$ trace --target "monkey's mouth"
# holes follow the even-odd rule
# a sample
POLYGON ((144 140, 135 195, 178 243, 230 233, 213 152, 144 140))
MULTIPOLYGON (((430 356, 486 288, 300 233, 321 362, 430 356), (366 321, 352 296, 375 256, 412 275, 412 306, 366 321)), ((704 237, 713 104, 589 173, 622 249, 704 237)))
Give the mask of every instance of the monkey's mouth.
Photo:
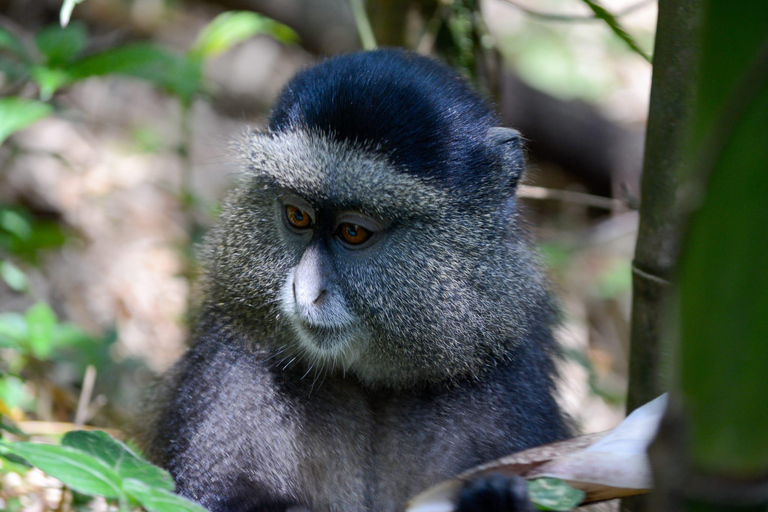
POLYGON ((294 325, 299 334, 302 342, 322 351, 331 351, 336 350, 345 344, 349 338, 350 334, 348 326, 325 326, 316 324, 312 324, 302 321, 295 321, 294 325))

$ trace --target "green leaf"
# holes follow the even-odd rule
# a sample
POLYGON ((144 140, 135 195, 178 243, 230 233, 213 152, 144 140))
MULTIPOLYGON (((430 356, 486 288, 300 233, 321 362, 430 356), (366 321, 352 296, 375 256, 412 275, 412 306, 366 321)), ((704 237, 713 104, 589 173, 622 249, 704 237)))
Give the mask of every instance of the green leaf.
POLYGON ((29 347, 33 355, 40 359, 44 360, 49 357, 54 347, 54 340, 53 336, 57 323, 57 318, 55 314, 48 304, 40 302, 33 306, 26 312, 24 316, 27 323, 29 334, 28 339, 29 347))
POLYGON ((268 18, 266 32, 281 42, 287 44, 293 44, 299 41, 299 36, 293 29, 288 26, 268 18))
MULTIPOLYGON (((682 179, 677 191, 682 205, 690 211, 675 277, 679 295, 679 327, 668 337, 677 341, 674 361, 680 364, 671 382, 676 383, 679 417, 686 428, 679 434, 671 424, 663 435, 686 443, 667 450, 665 456, 685 456, 686 467, 697 474, 731 475, 744 481, 756 481, 768 472, 768 372, 765 363, 768 359, 768 250, 766 194, 768 187, 768 78, 768 2, 719 2, 708 0, 700 3, 703 10, 696 54, 696 87, 688 93, 693 95, 693 115, 687 127, 682 179)), ((711 510, 727 508, 708 504, 711 510)))
POLYGON ((70 21, 71 15, 75 6, 84 0, 64 0, 60 12, 60 23, 62 27, 66 27, 70 21))
POLYGON ((13 375, 6 374, 0 376, 0 401, 6 409, 20 408, 27 410, 34 404, 34 397, 21 379, 13 375))
POLYGON ((0 98, 0 144, 2 144, 8 136, 47 116, 51 113, 52 109, 49 105, 41 102, 14 97, 7 97, 5 98, 0 98))
POLYGON ((67 27, 51 26, 39 31, 35 38, 35 42, 39 51, 45 58, 45 63, 50 67, 63 67, 72 62, 81 52, 85 46, 87 41, 87 35, 83 26, 79 24, 74 24, 67 27))
POLYGON ((24 432, 19 429, 10 419, 6 418, 0 418, 0 430, 5 431, 20 437, 26 438, 28 436, 24 432))
POLYGON ((15 348, 19 348, 26 343, 29 333, 27 323, 23 315, 16 313, 5 313, 0 315, 0 347, 15 348))
POLYGON ((60 480, 76 491, 93 496, 103 496, 109 499, 116 499, 125 500, 125 496, 121 488, 121 482, 119 476, 101 461, 82 451, 66 446, 58 446, 35 443, 22 442, 8 445, 4 445, 13 453, 20 456, 49 475, 60 480))
POLYGON ((0 28, 0 49, 5 49, 10 50, 15 53, 19 55, 24 56, 26 52, 24 45, 16 36, 9 31, 1 27, 0 28))
POLYGON ((23 240, 29 238, 32 232, 32 226, 28 218, 18 212, 11 209, 4 208, 0 210, 0 228, 17 236, 18 238, 23 240))
POLYGON ((623 28, 616 17, 614 17, 611 13, 601 6, 598 0, 582 0, 593 12, 597 18, 602 19, 618 37, 624 41, 633 51, 649 62, 651 62, 651 58, 635 41, 623 28))
POLYGON ((26 274, 15 265, 9 261, 0 261, 0 276, 10 288, 17 292, 25 292, 28 288, 28 280, 26 274))
POLYGON ((565 511, 573 509, 581 503, 585 497, 585 493, 579 490, 573 488, 560 479, 550 478, 539 478, 528 482, 529 497, 539 510, 548 510, 565 511))
POLYGON ((141 504, 145 508, 151 512, 206 512, 205 508, 182 497, 161 489, 151 488, 142 482, 132 479, 128 479, 123 482, 123 487, 126 493, 141 504))
MULTIPOLYGON (((31 467, 22 459, 16 455, 11 453, 2 453, 0 456, 0 473, 4 473, 13 472, 22 475, 26 474, 31 467)), ((6 511, 11 512, 11 510, 24 510, 21 508, 16 509, 4 509, 4 512, 6 511)))
POLYGON ((295 41, 297 37, 294 31, 286 26, 253 12, 243 11, 231 11, 220 14, 205 27, 200 33, 190 52, 191 57, 206 59, 224 52, 236 44, 258 34, 266 33, 271 34, 285 42, 295 41))
POLYGON ((66 71, 58 68, 53 68, 38 66, 34 66, 30 71, 31 76, 40 88, 40 99, 43 101, 49 101, 58 89, 68 84, 71 80, 66 71))
POLYGON ((115 471, 121 478, 137 480, 153 488, 173 491, 175 487, 173 480, 168 472, 142 459, 124 444, 114 439, 103 431, 87 431, 81 430, 67 433, 62 440, 62 445, 67 446, 81 450, 99 459, 115 471))
POLYGON ((34 264, 37 262, 40 253, 45 250, 56 248, 65 243, 68 237, 62 226, 54 220, 36 219, 30 222, 31 230, 28 236, 22 237, 12 237, 4 236, 0 230, 0 250, 6 250, 22 260, 34 264))
POLYGON ((115 75, 126 75, 150 81, 187 102, 201 89, 202 74, 199 64, 152 44, 146 43, 136 43, 93 55, 82 60, 69 68, 68 73, 72 81, 81 80, 92 76, 115 75))

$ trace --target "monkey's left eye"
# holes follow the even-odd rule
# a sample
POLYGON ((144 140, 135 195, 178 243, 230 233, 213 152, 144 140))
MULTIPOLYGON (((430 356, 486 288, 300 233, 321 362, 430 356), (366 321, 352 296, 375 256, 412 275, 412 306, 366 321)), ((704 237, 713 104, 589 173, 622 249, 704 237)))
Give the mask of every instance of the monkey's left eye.
POLYGON ((356 224, 350 223, 343 223, 338 226, 337 235, 345 242, 351 245, 359 245, 367 241, 371 237, 372 232, 365 228, 356 224))
POLYGON ((311 227, 311 218, 308 213, 292 205, 286 205, 285 212, 286 218, 289 224, 294 227, 300 229, 305 229, 311 227))

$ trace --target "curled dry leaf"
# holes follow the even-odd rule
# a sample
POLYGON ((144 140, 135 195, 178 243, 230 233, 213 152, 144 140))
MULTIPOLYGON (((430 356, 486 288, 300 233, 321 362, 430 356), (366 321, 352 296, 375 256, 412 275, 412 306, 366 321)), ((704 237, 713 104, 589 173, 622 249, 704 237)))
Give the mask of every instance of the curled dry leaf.
POLYGON ((491 473, 498 473, 508 476, 522 476, 527 479, 550 477, 563 480, 573 487, 587 493, 583 503, 588 503, 624 497, 648 492, 652 485, 650 468, 646 454, 647 447, 655 435, 666 405, 667 397, 663 395, 631 413, 616 429, 600 433, 586 435, 526 450, 476 467, 461 474, 455 478, 442 482, 418 495, 409 502, 406 512, 452 512, 459 492, 466 482, 491 473))

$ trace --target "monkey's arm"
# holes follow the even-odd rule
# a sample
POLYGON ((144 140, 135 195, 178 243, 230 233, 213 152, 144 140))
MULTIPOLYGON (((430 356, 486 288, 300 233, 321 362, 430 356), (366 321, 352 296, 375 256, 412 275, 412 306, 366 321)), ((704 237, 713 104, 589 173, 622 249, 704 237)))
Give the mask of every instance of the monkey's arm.
POLYGON ((151 457, 169 470, 176 481, 179 494, 198 502, 213 512, 224 511, 284 512, 289 506, 297 505, 296 472, 297 460, 293 429, 295 415, 288 403, 278 396, 264 356, 241 348, 224 334, 219 334, 214 331, 205 336, 182 358, 169 375, 157 407, 160 412, 155 418, 148 449, 151 457))
POLYGON ((528 497, 527 485, 523 477, 509 477, 499 474, 492 474, 467 483, 460 494, 456 512, 532 512, 534 508, 528 497))

